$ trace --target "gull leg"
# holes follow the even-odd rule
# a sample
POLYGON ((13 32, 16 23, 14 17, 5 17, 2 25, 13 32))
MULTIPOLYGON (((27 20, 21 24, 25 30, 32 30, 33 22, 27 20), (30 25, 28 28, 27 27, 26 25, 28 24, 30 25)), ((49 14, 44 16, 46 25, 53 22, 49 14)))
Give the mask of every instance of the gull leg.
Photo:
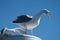
POLYGON ((23 28, 25 32, 25 34, 27 34, 27 28, 25 24, 23 28))
POLYGON ((27 26, 25 29, 25 34, 27 34, 27 26))
POLYGON ((33 34, 33 30, 31 30, 31 36, 33 34))

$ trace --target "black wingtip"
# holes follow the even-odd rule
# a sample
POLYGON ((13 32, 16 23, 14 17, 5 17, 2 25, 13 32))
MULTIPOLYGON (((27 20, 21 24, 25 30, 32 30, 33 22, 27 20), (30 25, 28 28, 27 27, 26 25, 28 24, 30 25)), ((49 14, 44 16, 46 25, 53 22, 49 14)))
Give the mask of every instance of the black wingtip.
POLYGON ((12 23, 19 23, 17 21, 13 21, 12 23))
POLYGON ((14 23, 16 23, 16 21, 11 22, 14 23))

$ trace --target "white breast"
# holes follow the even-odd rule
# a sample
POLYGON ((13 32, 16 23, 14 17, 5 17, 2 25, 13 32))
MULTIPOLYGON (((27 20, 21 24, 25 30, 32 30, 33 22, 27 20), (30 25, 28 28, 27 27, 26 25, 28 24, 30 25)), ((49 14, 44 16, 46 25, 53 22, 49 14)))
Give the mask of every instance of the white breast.
POLYGON ((27 29, 30 30, 38 26, 40 22, 40 18, 38 21, 31 21, 27 23, 26 24, 27 29))

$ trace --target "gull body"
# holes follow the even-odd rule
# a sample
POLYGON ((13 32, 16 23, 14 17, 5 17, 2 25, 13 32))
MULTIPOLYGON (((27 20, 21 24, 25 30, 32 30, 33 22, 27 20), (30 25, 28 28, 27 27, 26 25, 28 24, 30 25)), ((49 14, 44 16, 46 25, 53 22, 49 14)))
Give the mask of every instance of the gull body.
POLYGON ((23 15, 17 17, 17 19, 12 22, 15 23, 18 25, 29 30, 31 30, 37 27, 39 25, 41 17, 42 14, 46 14, 49 17, 49 13, 50 13, 50 11, 48 11, 47 9, 44 9, 39 12, 40 12, 33 16, 29 16, 29 15, 24 15, 24 18, 23 15), (24 19, 22 20, 22 19, 24 19), (22 21, 22 22, 21 22, 22 21))

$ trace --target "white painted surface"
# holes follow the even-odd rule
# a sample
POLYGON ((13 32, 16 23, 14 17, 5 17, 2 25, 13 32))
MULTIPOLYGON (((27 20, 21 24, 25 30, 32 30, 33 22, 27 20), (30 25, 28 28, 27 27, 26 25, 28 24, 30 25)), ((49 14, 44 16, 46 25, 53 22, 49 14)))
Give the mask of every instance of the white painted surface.
POLYGON ((11 38, 11 36, 6 39, 7 40, 43 40, 40 38, 35 36, 29 35, 22 35, 24 36, 20 35, 18 36, 12 36, 11 38))
POLYGON ((24 39, 29 40, 43 40, 40 38, 35 36, 29 35, 23 35, 27 38, 24 39))

